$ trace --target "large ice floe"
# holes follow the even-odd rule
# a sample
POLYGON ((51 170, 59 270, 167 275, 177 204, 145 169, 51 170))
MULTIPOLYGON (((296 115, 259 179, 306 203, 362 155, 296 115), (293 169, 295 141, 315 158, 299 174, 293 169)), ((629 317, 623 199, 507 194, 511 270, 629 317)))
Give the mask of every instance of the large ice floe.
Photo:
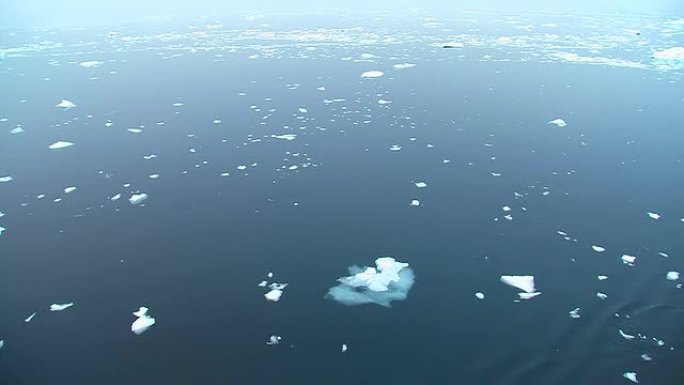
POLYGON ((523 292, 518 293, 519 299, 530 299, 535 297, 541 294, 541 292, 536 291, 535 286, 534 280, 534 276, 511 276, 503 275, 499 278, 501 282, 510 286, 523 290, 523 292))
POLYGON ((325 297, 349 306, 368 304, 373 303, 390 308, 392 302, 406 299, 409 291, 414 283, 414 274, 408 263, 399 262, 391 257, 380 257, 375 260, 376 267, 360 267, 356 265, 349 267, 350 276, 342 277, 337 280, 339 284, 329 289, 325 297))

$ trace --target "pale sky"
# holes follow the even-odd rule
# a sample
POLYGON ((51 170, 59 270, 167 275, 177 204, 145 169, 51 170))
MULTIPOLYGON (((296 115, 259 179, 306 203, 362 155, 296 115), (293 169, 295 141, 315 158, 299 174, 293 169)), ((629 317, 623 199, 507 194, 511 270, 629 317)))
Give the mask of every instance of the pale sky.
POLYGON ((485 10, 496 10, 514 13, 541 11, 587 13, 607 12, 614 13, 646 13, 673 16, 684 16, 684 0, 494 0, 340 0, 336 1, 322 0, 121 0, 0 0, 0 29, 7 27, 26 27, 55 25, 114 24, 124 21, 134 21, 147 16, 204 14, 217 13, 224 15, 238 15, 264 13, 301 13, 315 11, 338 10, 357 12, 390 11, 401 12, 416 9, 426 12, 455 11, 464 9, 485 10))

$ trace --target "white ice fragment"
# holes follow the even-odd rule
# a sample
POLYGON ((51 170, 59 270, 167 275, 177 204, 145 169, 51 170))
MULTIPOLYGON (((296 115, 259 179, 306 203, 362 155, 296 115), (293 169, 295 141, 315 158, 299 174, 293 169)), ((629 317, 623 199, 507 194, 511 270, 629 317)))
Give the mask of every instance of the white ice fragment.
POLYGON ((633 265, 636 260, 636 258, 637 257, 625 254, 621 257, 623 263, 628 265, 633 266, 633 265))
POLYGON ((275 275, 271 272, 269 272, 267 275, 268 278, 271 278, 275 275))
POLYGON ((415 199, 413 199, 410 204, 410 206, 415 207, 420 206, 420 204, 421 204, 419 200, 415 199))
POLYGON ((508 276, 504 275, 500 277, 501 282, 506 284, 517 288, 522 290, 527 293, 534 293, 535 291, 534 276, 508 276))
POLYGON ((256 286, 262 287, 266 287, 268 285, 268 281, 262 280, 264 281, 262 281, 256 286))
POLYGON ((343 342, 341 349, 341 350, 343 353, 347 351, 348 349, 347 344, 344 344, 343 342))
POLYGON ((145 307, 140 307, 138 311, 131 313, 138 318, 131 324, 131 331, 137 335, 140 335, 146 331, 152 326, 156 323, 156 319, 148 315, 149 308, 145 307))
POLYGON ((282 339, 280 336, 276 335, 273 335, 269 337, 269 341, 266 342, 267 345, 278 345, 282 339))
POLYGON ((132 133, 137 134, 142 133, 142 129, 136 128, 128 128, 127 131, 132 133))
POLYGON ((278 302, 280 299, 283 293, 283 291, 279 289, 272 289, 272 290, 265 294, 264 295, 265 299, 269 301, 274 302, 278 302))
POLYGON ((11 130, 10 133, 11 134, 19 134, 24 132, 23 128, 21 126, 17 126, 17 127, 11 130))
POLYGON ((637 374, 634 372, 625 372, 624 374, 623 372, 623 377, 628 380, 634 383, 638 383, 639 382, 637 379, 637 374))
POLYGON ((73 306, 74 304, 72 301, 71 303, 59 304, 52 304, 50 307, 50 311, 56 312, 57 311, 62 311, 69 308, 73 306))
POLYGON ((112 197, 108 199, 112 200, 110 201, 116 201, 122 197, 122 194, 120 193, 117 194, 112 197))
POLYGON ((446 42, 441 44, 441 47, 444 48, 462 48, 464 47, 464 43, 451 41, 452 42, 446 42))
POLYGON ((61 108, 65 110, 76 107, 76 104, 75 104, 68 100, 64 99, 59 103, 54 107, 56 107, 61 108))
POLYGON ((298 111, 301 113, 306 113, 309 111, 306 108, 300 107, 299 106, 298 111))
POLYGON ((227 177, 231 174, 228 172, 223 172, 219 175, 223 177, 227 177))
POLYGON ((4 340, 0 340, 0 351, 4 346, 4 340))
POLYGON ((567 126, 566 122, 562 119, 559 118, 548 122, 548 124, 553 124, 559 127, 563 127, 567 126))
POLYGON ((11 176, 3 176, 1 177, 0 178, 0 183, 5 183, 13 181, 13 177, 11 176))
POLYGON ((619 333, 621 337, 628 340, 632 340, 636 338, 634 335, 630 335, 625 333, 621 330, 619 330, 619 333))
POLYGON ((575 308, 569 312, 570 317, 574 319, 577 319, 581 317, 579 313, 580 312, 580 308, 575 308))
POLYGON ((479 292, 476 292, 478 293, 475 293, 475 297, 480 300, 482 300, 486 297, 485 296, 483 293, 479 292))
POLYGON ((601 292, 597 292, 596 295, 599 299, 603 299, 601 300, 607 299, 607 294, 601 292))
POLYGON ((397 70, 399 70, 411 68, 416 66, 416 64, 410 63, 400 63, 402 64, 397 64, 393 65, 393 68, 397 70))
POLYGON ((666 274, 666 276, 667 280, 674 281, 679 279, 680 277, 680 273, 676 271, 671 271, 666 274))
POLYGON ((596 252, 605 252, 606 249, 604 247, 596 245, 592 245, 592 249, 596 252))
POLYGON ((216 120, 213 120, 213 124, 220 124, 221 122, 222 121, 218 119, 214 119, 216 120))
POLYGON ((5 228, 0 226, 0 235, 2 235, 6 229, 5 228))
POLYGON ((427 187, 427 183, 420 181, 422 182, 416 182, 415 185, 417 188, 423 188, 427 187))
POLYGON ((271 135, 271 138, 278 139, 280 139, 290 141, 295 140, 297 136, 296 134, 283 134, 281 135, 271 135))
POLYGON ((236 167, 238 168, 236 169, 243 171, 241 170, 246 170, 247 168, 247 166, 245 165, 240 165, 236 167))
POLYGON ((654 359, 648 354, 642 354, 641 357, 644 361, 651 361, 654 359))
POLYGON ((657 220, 661 218, 661 215, 657 213, 651 212, 647 212, 647 215, 652 219, 657 220))
POLYGON ((76 191, 77 187, 73 186, 68 186, 70 187, 66 187, 64 190, 65 193, 68 194, 73 192, 76 191))
POLYGON ((104 62, 93 60, 89 61, 85 61, 80 63, 79 65, 85 68, 94 68, 100 66, 104 62))
POLYGON ((385 105, 393 103, 391 102, 393 101, 382 99, 378 99, 377 103, 381 105, 385 105))
POLYGON ((399 145, 394 144, 396 145, 391 145, 389 149, 389 150, 393 152, 399 151, 403 148, 399 145))
POLYGON ((385 74, 381 71, 375 70, 370 70, 372 71, 367 71, 362 73, 361 76, 363 78, 378 78, 383 76, 385 74))
POLYGON ((148 194, 144 193, 140 193, 138 194, 134 194, 129 198, 129 202, 134 205, 139 205, 148 198, 148 194))
POLYGON ((150 160, 158 157, 158 155, 154 154, 150 154, 152 155, 146 155, 142 157, 146 160, 150 160))
POLYGON ((518 293, 519 299, 526 300, 528 300, 542 294, 541 292, 534 292, 530 293, 524 292, 520 292, 522 293, 518 293))
POLYGON ((176 102, 175 104, 174 102, 172 106, 175 107, 179 107, 184 106, 184 103, 180 102, 176 102))
POLYGON ((151 179, 155 179, 159 178, 160 175, 158 174, 152 174, 148 176, 151 179))
POLYGON ((653 55, 654 59, 665 61, 670 61, 675 62, 680 61, 684 61, 684 47, 670 47, 672 48, 665 49, 654 53, 653 55))
POLYGON ((63 141, 60 140, 48 146, 49 149, 54 150, 58 150, 67 148, 73 146, 74 144, 73 142, 63 141))
POLYGON ((601 281, 604 280, 608 279, 608 276, 603 275, 599 275, 598 277, 597 275, 597 279, 601 281))
POLYGON ((35 317, 37 313, 35 312, 34 312, 25 319, 24 320, 25 323, 27 323, 31 322, 34 317, 35 317))

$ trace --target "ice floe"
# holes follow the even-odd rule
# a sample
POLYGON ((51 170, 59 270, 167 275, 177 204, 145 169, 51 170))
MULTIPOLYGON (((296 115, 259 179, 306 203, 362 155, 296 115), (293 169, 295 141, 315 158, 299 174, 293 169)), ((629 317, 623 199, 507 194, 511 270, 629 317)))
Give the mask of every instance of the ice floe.
POLYGON ((24 320, 25 323, 27 323, 31 322, 36 315, 38 313, 34 312, 26 318, 24 320))
POLYGON ((592 245, 592 249, 596 252, 602 253, 600 252, 604 252, 607 250, 604 247, 596 245, 592 245))
POLYGON ((628 340, 632 340, 636 338, 636 336, 632 335, 630 335, 626 333, 621 330, 618 330, 619 333, 621 337, 628 340))
POLYGON ((47 147, 51 150, 58 150, 68 148, 74 146, 74 142, 64 141, 60 141, 62 140, 55 142, 47 147))
POLYGON ((476 298, 480 300, 482 300, 486 297, 485 296, 482 292, 476 292, 475 295, 476 298))
POLYGON ((541 295, 541 292, 534 292, 530 293, 524 292, 520 292, 522 293, 518 293, 519 299, 526 300, 533 298, 539 295, 541 295))
POLYGON ((566 122, 562 119, 558 118, 559 119, 552 120, 548 122, 548 124, 552 124, 557 126, 560 127, 565 127, 567 126, 566 122))
POLYGON ((264 297, 269 301, 274 302, 278 302, 280 299, 283 293, 283 291, 278 289, 273 289, 268 292, 269 293, 264 294, 264 297))
POLYGON ((92 61, 86 61, 79 63, 79 65, 85 68, 94 68, 99 66, 103 64, 103 62, 94 60, 90 60, 92 61))
POLYGON ((143 203, 148 197, 148 194, 144 193, 137 193, 139 194, 134 194, 129 198, 129 202, 134 205, 139 205, 143 203))
POLYGON ((399 63, 401 64, 397 64, 393 65, 393 68, 397 70, 401 70, 415 67, 416 65, 417 64, 409 63, 399 63))
POLYGON ((343 343, 341 347, 341 350, 343 353, 347 351, 348 349, 348 348, 347 344, 345 344, 343 343))
POLYGON ((73 306, 74 304, 72 301, 71 303, 59 304, 52 304, 49 309, 49 310, 53 312, 66 310, 67 309, 73 306))
POLYGON ((535 293, 536 291, 535 289, 534 276, 513 276, 503 275, 499 278, 501 282, 508 285, 522 290, 526 293, 535 293))
POLYGON ((123 194, 119 193, 115 195, 108 199, 112 200, 110 201, 115 201, 119 200, 122 196, 122 195, 123 194))
POLYGON ((671 271, 666 274, 666 279, 672 281, 678 280, 680 277, 680 273, 676 271, 671 271))
POLYGON ((625 265, 626 264, 630 266, 633 266, 636 260, 636 258, 637 257, 625 254, 621 257, 621 259, 625 265))
POLYGON ((569 316, 574 319, 578 319, 581 317, 579 313, 581 309, 579 308, 575 308, 569 312, 569 316))
POLYGON ((277 335, 271 335, 266 343, 268 345, 278 345, 282 339, 282 337, 277 335))
POLYGON ((128 128, 127 131, 132 133, 137 134, 142 133, 142 129, 136 128, 128 128))
POLYGON ((427 187, 427 183, 420 181, 422 182, 417 182, 413 184, 418 188, 423 188, 427 187))
POLYGON ((608 297, 605 293, 599 292, 596 293, 597 298, 601 299, 603 300, 608 298, 608 297))
POLYGON ((7 183, 13 181, 13 177, 11 176, 3 176, 1 177, 0 178, 0 183, 7 183))
POLYGON ((73 186, 69 186, 64 189, 64 192, 67 194, 71 193, 77 190, 77 187, 73 186))
POLYGON ((441 44, 441 47, 444 48, 462 48, 464 47, 464 43, 451 41, 452 42, 446 42, 441 44))
POLYGON ((131 331, 137 335, 140 335, 146 331, 152 326, 156 323, 156 319, 148 315, 149 308, 145 307, 139 307, 138 311, 131 313, 138 318, 131 324, 131 331))
POLYGON ((647 212, 647 215, 652 219, 657 220, 661 218, 661 215, 657 213, 651 212, 647 212))
POLYGON ((372 71, 367 71, 362 73, 361 76, 363 78, 378 78, 383 76, 385 74, 381 71, 377 70, 370 70, 372 71))
POLYGON ((623 377, 628 380, 634 383, 638 383, 637 374, 634 372, 625 372, 624 374, 623 372, 623 377))
POLYGON ((366 267, 352 266, 348 268, 350 276, 342 277, 337 280, 339 284, 329 290, 325 297, 349 306, 374 303, 382 306, 389 307, 393 301, 405 300, 415 280, 414 274, 408 263, 399 262, 391 257, 382 257, 375 260, 376 267, 366 267))
POLYGON ((68 100, 64 99, 59 103, 54 107, 56 107, 61 108, 65 110, 69 109, 77 107, 75 106, 77 105, 68 100))
POLYGON ((271 135, 271 138, 284 140, 291 141, 296 139, 298 135, 294 134, 284 134, 282 135, 271 135))
POLYGON ((0 227, 0 234, 1 236, 4 232, 5 230, 6 232, 6 228, 5 228, 1 226, 0 227))
POLYGON ((10 134, 16 135, 24 132, 23 128, 20 126, 18 126, 16 127, 10 131, 10 134))
POLYGON ((391 145, 389 148, 390 151, 395 152, 400 151, 402 148, 402 146, 398 145, 391 145))
POLYGON ((410 202, 410 206, 415 207, 420 206, 421 204, 420 200, 414 199, 410 202))
POLYGON ((601 281, 609 279, 608 278, 608 276, 603 275, 599 275, 598 274, 597 279, 601 281))

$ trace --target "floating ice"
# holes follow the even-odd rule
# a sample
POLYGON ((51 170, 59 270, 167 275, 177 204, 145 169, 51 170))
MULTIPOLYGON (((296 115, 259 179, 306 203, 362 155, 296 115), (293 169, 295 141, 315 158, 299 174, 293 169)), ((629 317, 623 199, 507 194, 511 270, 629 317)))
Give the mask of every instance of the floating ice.
POLYGON ((603 275, 599 275, 598 277, 597 275, 597 279, 601 281, 604 280, 608 279, 608 276, 603 275))
POLYGON ((256 286, 262 287, 266 287, 268 285, 268 281, 262 280, 264 281, 262 281, 256 286))
POLYGON ((0 226, 0 234, 1 236, 6 229, 5 228, 0 226))
POLYGON ((580 308, 575 308, 569 312, 570 317, 574 319, 578 319, 581 317, 579 313, 580 312, 580 308))
POLYGON ((684 61, 684 47, 673 47, 660 51, 656 52, 652 55, 655 59, 665 61, 684 61))
POLYGON ((367 71, 362 73, 361 76, 363 78, 378 78, 383 76, 384 74, 382 71, 374 70, 370 71, 367 71))
POLYGON ((606 249, 604 247, 596 245, 592 245, 592 249, 597 252, 605 252, 606 249))
POLYGON ((619 330, 619 333, 621 337, 628 340, 632 340, 636 338, 634 335, 630 335, 625 333, 621 330, 619 330))
POLYGON ((269 301, 274 302, 278 302, 280 299, 283 293, 283 291, 279 289, 272 289, 272 290, 265 294, 264 295, 265 299, 269 301))
POLYGON ((59 103, 54 107, 56 107, 61 108, 65 110, 76 107, 76 104, 75 104, 68 100, 64 99, 59 103))
POLYGON ((4 340, 0 340, 0 351, 4 346, 4 340))
POLYGON ((60 140, 48 146, 49 149, 54 150, 58 150, 67 148, 73 146, 74 144, 73 142, 63 141, 60 140))
POLYGON ((148 177, 151 179, 158 179, 160 175, 158 174, 150 174, 148 177))
POLYGON ((646 354, 642 354, 641 357, 644 361, 652 361, 653 359, 650 355, 646 354))
POLYGON ((347 351, 348 349, 347 344, 344 344, 343 342, 341 349, 341 350, 343 353, 347 351))
POLYGON ((518 293, 519 299, 526 300, 533 298, 539 295, 541 295, 541 292, 534 292, 530 293, 524 292, 520 292, 522 293, 518 293))
POLYGON ((329 290, 325 297, 349 306, 373 303, 390 308, 392 301, 405 300, 414 282, 414 273, 407 263, 399 262, 390 257, 382 257, 375 260, 376 267, 363 267, 353 266, 349 267, 350 276, 338 278, 339 284, 329 290))
POLYGON ((624 374, 623 372, 623 377, 634 383, 638 383, 639 382, 637 379, 637 374, 634 372, 625 372, 624 374))
POLYGON ((147 307, 140 307, 138 311, 131 313, 138 318, 131 324, 131 331, 137 335, 140 335, 149 329, 153 325, 156 323, 155 318, 151 317, 147 314, 149 310, 147 307))
POLYGON ((455 42, 451 41, 453 42, 448 42, 441 44, 442 48, 462 48, 464 47, 464 43, 460 42, 455 42))
POLYGON ((675 271, 671 271, 666 274, 666 276, 667 280, 674 281, 679 279, 680 275, 680 273, 675 271))
POLYGON ((633 266, 633 265, 636 260, 636 258, 637 257, 625 254, 621 257, 623 263, 628 265, 633 266))
POLYGON ((415 207, 420 206, 420 204, 421 204, 419 200, 415 199, 413 199, 410 204, 410 206, 415 207))
POLYGON ((394 152, 399 151, 403 148, 399 145, 391 145, 389 149, 389 150, 394 152))
POLYGON ((476 292, 478 293, 475 293, 475 297, 480 300, 482 300, 486 297, 485 296, 483 293, 479 292, 476 292))
POLYGON ((57 304, 52 304, 50 307, 50 311, 56 312, 57 311, 62 311, 71 307, 75 304, 72 302, 73 303, 57 304))
POLYGON ((148 197, 149 196, 145 193, 141 193, 137 194, 133 194, 129 199, 129 202, 134 205, 139 205, 145 201, 148 197))
POLYGON ((284 134, 282 135, 271 135, 271 138, 278 139, 280 139, 290 141, 295 140, 297 136, 296 134, 284 134))
POLYGON ((112 197, 108 199, 112 200, 110 201, 115 201, 119 200, 122 196, 122 194, 120 193, 117 194, 112 197))
POLYGON ((127 131, 133 133, 137 134, 142 133, 142 129, 136 128, 128 128, 127 131))
POLYGON ((99 66, 104 63, 100 61, 91 60, 93 61, 85 61, 80 63, 79 65, 85 68, 94 68, 99 66))
POLYGON ((506 284, 517 288, 522 290, 527 293, 534 293, 535 291, 534 276, 507 276, 505 275, 500 277, 500 281, 506 284))
POLYGON ((416 66, 416 64, 410 63, 400 63, 402 64, 397 64, 393 65, 393 68, 397 70, 399 70, 411 68, 416 66))
POLYGON ((175 107, 179 107, 184 106, 184 103, 180 102, 175 102, 177 103, 173 103, 172 106, 175 107))
POLYGON ((31 322, 34 317, 35 317, 37 313, 35 312, 34 312, 25 319, 24 320, 25 323, 27 323, 31 322))
POLYGON ((647 212, 647 215, 652 219, 657 220, 661 218, 661 215, 660 215, 656 213, 651 212, 647 212))
POLYGON ((566 122, 562 119, 559 118, 548 122, 548 124, 553 124, 559 127, 563 127, 567 126, 566 122))
POLYGON ((278 345, 282 339, 283 338, 277 335, 273 335, 269 337, 269 341, 266 342, 267 345, 278 345))
POLYGON ((420 181, 422 182, 416 182, 415 185, 417 188, 423 188, 427 187, 427 183, 420 181))
POLYGON ((19 134, 24 132, 23 128, 21 126, 17 126, 17 127, 11 130, 10 133, 11 134, 19 134))
POLYGON ((597 292, 596 295, 598 298, 603 300, 608 298, 608 297, 605 293, 599 292, 597 292))
POLYGON ((76 191, 77 187, 73 186, 68 186, 70 187, 66 187, 64 190, 65 193, 68 194, 72 192, 76 191))
POLYGON ((0 178, 0 183, 5 183, 13 181, 13 177, 11 176, 3 176, 1 177, 0 178))

